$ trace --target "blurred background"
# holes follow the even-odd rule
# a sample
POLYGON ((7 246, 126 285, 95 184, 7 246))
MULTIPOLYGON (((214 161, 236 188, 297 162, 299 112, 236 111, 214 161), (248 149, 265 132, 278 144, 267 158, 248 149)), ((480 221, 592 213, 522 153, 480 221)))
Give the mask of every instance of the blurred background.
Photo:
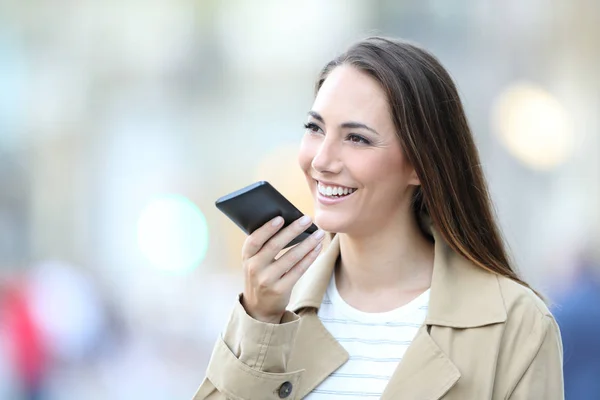
POLYGON ((552 1, 532 0, 421 0, 237 1, 229 0, 53 0, 1 0, 0 5, 0 399, 190 399, 203 378, 212 347, 242 286, 240 256, 244 234, 213 206, 216 198, 258 180, 268 180, 306 213, 312 213, 311 199, 295 160, 318 69, 354 41, 371 34, 401 37, 421 44, 436 54, 455 78, 474 131, 503 231, 522 274, 551 301, 563 332, 568 399, 600 399, 600 258, 600 2, 591 0, 552 1))

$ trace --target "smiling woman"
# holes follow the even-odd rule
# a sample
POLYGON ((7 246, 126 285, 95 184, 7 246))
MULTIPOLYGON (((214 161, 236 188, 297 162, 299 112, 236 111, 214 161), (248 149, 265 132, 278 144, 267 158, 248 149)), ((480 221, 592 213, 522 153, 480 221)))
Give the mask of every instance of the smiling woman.
POLYGON ((563 399, 562 350, 559 329, 543 301, 519 276, 511 264, 495 220, 480 160, 454 82, 434 56, 413 44, 381 37, 373 37, 360 41, 324 67, 317 82, 315 99, 308 116, 298 158, 315 202, 315 223, 322 229, 276 260, 277 253, 311 221, 306 217, 283 229, 277 219, 256 231, 246 239, 243 250, 245 286, 222 337, 217 341, 206 376, 194 399, 346 399, 371 398, 394 399, 563 399), (335 233, 325 253, 317 260, 324 232, 335 233))
POLYGON ((410 192, 419 182, 416 174, 404 155, 391 117, 385 92, 375 80, 360 70, 349 65, 344 65, 333 70, 318 91, 312 110, 309 114, 308 128, 302 142, 299 158, 299 163, 316 198, 315 217, 317 225, 329 232, 343 232, 354 237, 367 237, 386 226, 391 226, 387 223, 402 217, 410 203, 410 192), (333 203, 316 188, 320 187, 329 190, 338 186, 356 189, 351 195, 333 203))

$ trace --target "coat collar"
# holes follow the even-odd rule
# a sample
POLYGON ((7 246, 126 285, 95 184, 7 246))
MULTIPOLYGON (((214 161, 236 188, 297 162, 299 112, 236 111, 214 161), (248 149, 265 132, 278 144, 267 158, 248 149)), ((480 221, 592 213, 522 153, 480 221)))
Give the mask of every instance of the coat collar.
MULTIPOLYGON (((435 254, 428 315, 387 385, 381 399, 390 400, 399 398, 416 399, 440 399, 458 382, 461 376, 459 369, 436 341, 446 328, 437 329, 431 327, 472 328, 506 321, 507 316, 497 276, 481 269, 451 250, 430 224, 429 229, 435 239, 435 254)), ((299 398, 303 398, 328 376, 348 360, 348 354, 322 324, 317 314, 340 252, 339 239, 334 238, 326 250, 313 264, 295 286, 288 309, 303 315, 296 339, 295 351, 288 366, 293 370, 303 369, 305 373, 299 391, 299 398)))
MULTIPOLYGON (((506 321, 507 315, 500 289, 497 276, 478 267, 452 250, 446 243, 436 229, 428 222, 428 228, 433 235, 435 242, 435 252, 429 309, 425 324, 429 325, 444 326, 455 328, 472 328, 506 321)), ((288 309, 296 312, 303 308, 312 307, 318 310, 320 306, 335 265, 340 253, 339 238, 335 236, 327 249, 313 264, 295 286, 288 309)))

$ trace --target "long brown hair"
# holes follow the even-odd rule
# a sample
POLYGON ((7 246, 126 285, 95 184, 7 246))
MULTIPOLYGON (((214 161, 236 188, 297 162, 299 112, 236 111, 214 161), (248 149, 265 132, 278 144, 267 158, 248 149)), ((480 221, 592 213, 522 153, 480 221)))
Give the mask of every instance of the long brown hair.
POLYGON ((456 86, 448 73, 433 55, 417 46, 403 41, 381 37, 369 37, 354 44, 345 52, 327 64, 320 73, 316 86, 317 93, 330 72, 339 65, 350 65, 366 73, 376 80, 386 92, 392 116, 403 151, 419 177, 421 184, 415 191, 412 201, 412 208, 418 218, 423 214, 429 215, 434 225, 452 249, 483 269, 509 278, 529 288, 512 266, 496 221, 489 193, 477 150, 456 86))

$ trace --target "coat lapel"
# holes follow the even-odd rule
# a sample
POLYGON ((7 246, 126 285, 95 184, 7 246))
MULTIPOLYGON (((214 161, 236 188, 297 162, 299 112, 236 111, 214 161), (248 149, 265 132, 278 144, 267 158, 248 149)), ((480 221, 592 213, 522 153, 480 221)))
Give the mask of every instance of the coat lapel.
POLYGON ((347 361, 349 356, 343 346, 337 342, 321 322, 317 314, 339 255, 339 243, 334 239, 323 254, 316 260, 295 286, 288 309, 300 315, 301 319, 299 330, 296 336, 296 342, 288 366, 292 370, 305 369, 299 392, 299 398, 306 396, 327 377, 347 361))
POLYGON ((427 333, 427 326, 422 326, 406 352, 401 362, 391 378, 381 398, 383 400, 399 399, 397 398, 416 400, 436 400, 441 398, 459 379, 461 375, 458 369, 427 333))
POLYGON ((296 337, 296 341, 294 349, 288 365, 291 370, 305 369, 299 390, 299 398, 306 396, 326 378, 348 360, 349 356, 346 351, 327 330, 323 325, 314 310, 306 310, 302 316, 299 331, 296 337))
POLYGON ((441 399, 459 380, 462 374, 447 354, 448 349, 442 349, 436 341, 436 327, 463 328, 472 328, 506 321, 507 316, 496 276, 474 265, 456 253, 446 244, 437 231, 430 228, 435 241, 435 254, 429 308, 425 323, 418 332, 388 384, 382 398, 383 400, 401 398, 405 399, 432 400, 441 399))

